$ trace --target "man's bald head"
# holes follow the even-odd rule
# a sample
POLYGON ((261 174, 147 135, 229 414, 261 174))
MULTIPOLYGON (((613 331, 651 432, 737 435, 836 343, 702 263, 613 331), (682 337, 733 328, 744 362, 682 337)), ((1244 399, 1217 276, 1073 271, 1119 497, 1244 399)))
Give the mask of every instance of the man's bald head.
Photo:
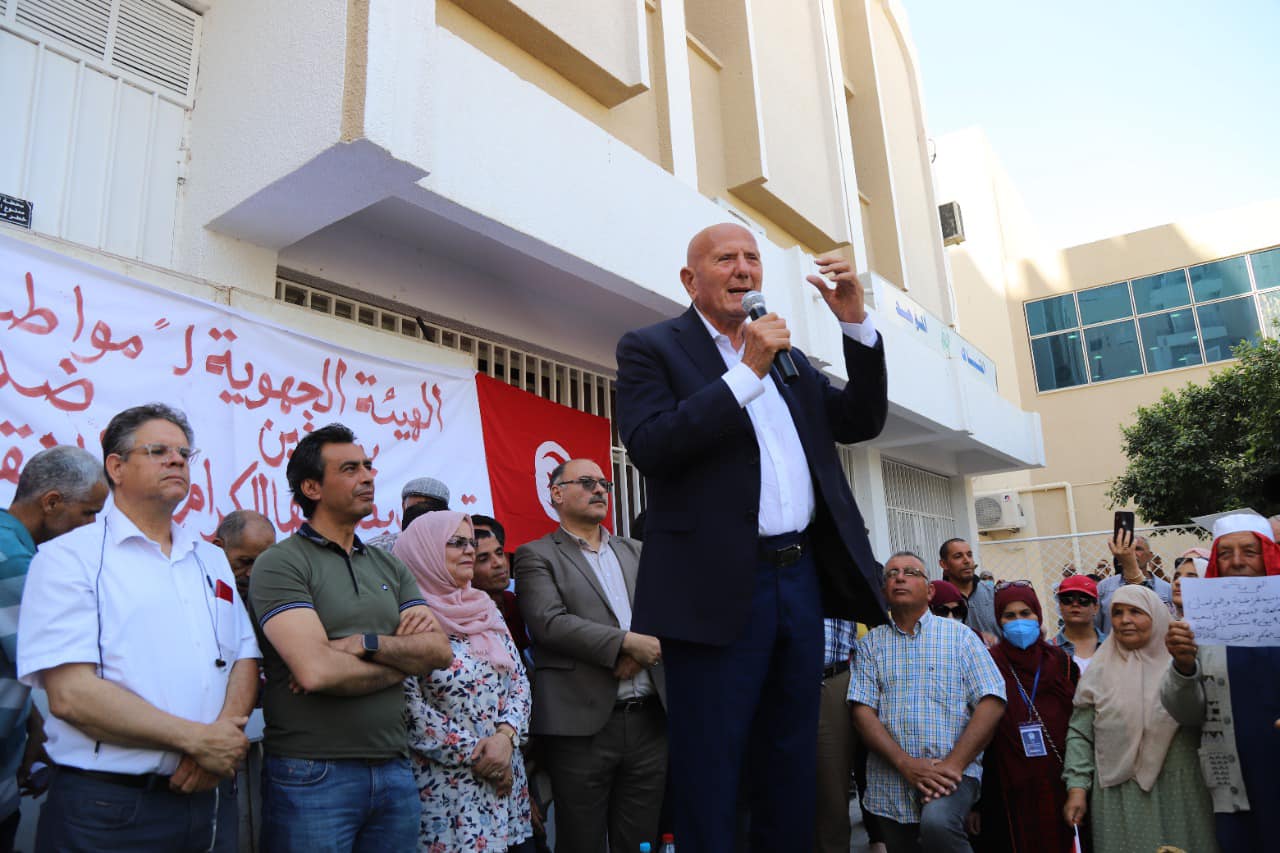
POLYGON ((252 510, 236 510, 224 517, 215 532, 213 543, 224 550, 243 598, 246 592, 254 563, 260 554, 275 543, 276 531, 270 520, 262 514, 252 510))
POLYGON ((752 291, 759 291, 762 285, 763 271, 757 240, 748 229, 734 223, 723 223, 703 229, 692 238, 688 248, 687 265, 680 270, 681 280, 693 303, 711 325, 734 340, 747 317, 742 305, 743 296, 752 291))
POLYGON ((744 238, 755 244, 755 238, 748 229, 735 223, 720 223, 715 225, 709 226, 696 233, 690 241, 687 248, 686 266, 691 268, 695 266, 698 261, 708 253, 718 240, 726 238, 744 238))

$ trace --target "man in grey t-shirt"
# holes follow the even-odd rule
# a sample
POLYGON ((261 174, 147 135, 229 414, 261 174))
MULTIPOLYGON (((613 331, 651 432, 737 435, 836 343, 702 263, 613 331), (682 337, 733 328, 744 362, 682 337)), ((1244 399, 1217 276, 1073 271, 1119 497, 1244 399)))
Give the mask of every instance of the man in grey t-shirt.
POLYGON ((999 640, 998 622, 994 609, 994 589, 990 586, 979 582, 976 576, 976 564, 971 546, 964 539, 952 538, 943 543, 939 550, 939 564, 943 572, 943 579, 955 586, 965 598, 968 610, 965 623, 982 634, 984 641, 989 647, 999 640))

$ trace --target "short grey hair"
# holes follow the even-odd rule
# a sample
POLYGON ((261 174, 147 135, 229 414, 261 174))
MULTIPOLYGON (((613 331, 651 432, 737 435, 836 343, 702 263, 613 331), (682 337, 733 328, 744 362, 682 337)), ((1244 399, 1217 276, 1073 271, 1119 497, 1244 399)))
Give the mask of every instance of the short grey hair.
POLYGON ((238 542, 248 526, 254 523, 264 525, 275 535, 276 529, 268 517, 254 510, 240 509, 227 514, 217 526, 214 536, 225 543, 231 543, 238 542))
MULTIPOLYGON (((163 420, 178 426, 183 432, 189 446, 194 440, 194 433, 184 413, 163 403, 154 402, 127 409, 115 415, 108 424, 102 435, 102 441, 104 472, 106 459, 113 454, 122 456, 133 447, 136 430, 145 423, 155 420, 163 420)), ((114 489, 114 485, 107 475, 108 484, 114 489)))
POLYGON ((21 471, 13 501, 19 503, 36 499, 50 491, 57 491, 68 501, 86 501, 95 485, 106 482, 101 462, 86 450, 75 446, 60 445, 42 451, 32 456, 21 471))

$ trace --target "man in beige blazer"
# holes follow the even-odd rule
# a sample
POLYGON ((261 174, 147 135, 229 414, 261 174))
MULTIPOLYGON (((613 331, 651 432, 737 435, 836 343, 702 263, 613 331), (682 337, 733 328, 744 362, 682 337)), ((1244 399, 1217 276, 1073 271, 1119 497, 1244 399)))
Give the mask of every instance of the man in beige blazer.
POLYGON ((562 524, 555 531, 518 549, 514 561, 518 603, 533 642, 535 676, 530 733, 540 739, 555 801, 557 853, 602 853, 607 835, 610 853, 634 853, 643 841, 655 842, 664 792, 667 756, 665 693, 659 640, 629 631, 641 545, 635 540, 610 535, 601 523, 607 515, 611 484, 592 460, 573 459, 557 467, 550 477, 550 497, 562 524))

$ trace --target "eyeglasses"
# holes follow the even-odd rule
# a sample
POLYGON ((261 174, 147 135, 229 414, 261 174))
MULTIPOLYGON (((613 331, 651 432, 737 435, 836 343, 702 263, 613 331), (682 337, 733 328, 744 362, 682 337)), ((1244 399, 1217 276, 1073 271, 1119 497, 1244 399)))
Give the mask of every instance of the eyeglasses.
POLYGON ((1027 580, 1014 580, 1010 581, 1001 581, 996 584, 995 589, 997 590, 1001 590, 1012 587, 1033 587, 1032 581, 1027 580))
POLYGON ((561 480, 551 485, 567 485, 573 483, 580 486, 587 491, 594 491, 598 484, 606 493, 611 492, 614 486, 613 482, 607 479, 601 478, 595 478, 586 476, 570 480, 561 480))
POLYGON ((136 451, 141 451, 154 460, 159 461, 169 458, 170 453, 176 453, 184 462, 188 462, 196 458, 200 453, 199 449, 186 446, 174 446, 162 443, 149 443, 147 444, 137 445, 124 452, 125 456, 136 451))
POLYGON ((900 576, 915 577, 925 578, 926 574, 923 570, 910 567, 894 568, 884 570, 883 575, 885 579, 894 579, 900 576))
POLYGON ((459 536, 455 536, 446 540, 445 544, 447 548, 464 549, 468 546, 473 549, 477 548, 477 543, 476 539, 459 536))
POLYGON ((941 617, 959 620, 964 620, 967 615, 967 607, 960 603, 951 603, 932 606, 931 609, 934 614, 941 617))
POLYGON ((1085 606, 1097 603, 1097 600, 1085 594, 1069 593, 1064 593, 1057 596, 1060 604, 1085 606))

